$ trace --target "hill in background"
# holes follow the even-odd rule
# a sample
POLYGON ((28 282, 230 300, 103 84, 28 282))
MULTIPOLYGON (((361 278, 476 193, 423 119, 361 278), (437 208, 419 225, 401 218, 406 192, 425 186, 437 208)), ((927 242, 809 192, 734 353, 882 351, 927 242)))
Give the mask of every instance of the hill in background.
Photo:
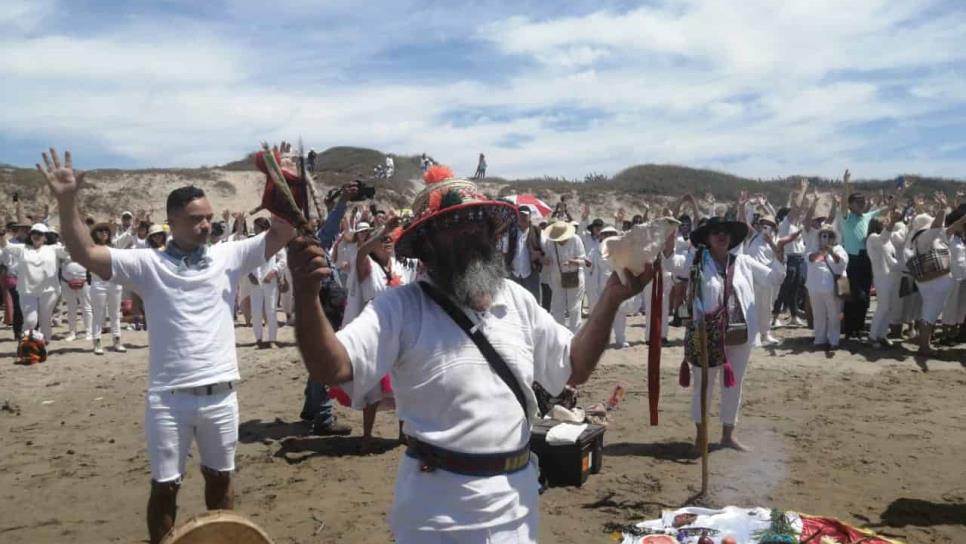
MULTIPOLYGON (((688 193, 700 197, 710 190, 720 202, 734 202, 740 191, 766 194, 776 206, 783 205, 791 192, 797 188, 801 175, 775 180, 755 180, 717 171, 673 165, 645 164, 628 167, 611 177, 591 173, 581 180, 550 177, 512 180, 490 176, 480 184, 482 189, 493 196, 530 192, 552 205, 565 195, 590 205, 594 214, 606 217, 618 207, 625 207, 630 214, 642 210, 645 203, 666 203, 688 193)), ((241 159, 214 168, 121 170, 105 169, 90 171, 87 176, 88 189, 82 203, 85 212, 98 217, 114 216, 124 209, 153 211, 156 217, 163 216, 162 210, 167 193, 178 185, 195 184, 210 192, 217 207, 223 206, 235 211, 252 209, 259 202, 264 178, 254 169, 253 153, 241 159)), ((332 147, 318 154, 315 178, 322 192, 359 178, 377 189, 376 204, 382 207, 407 208, 421 186, 418 156, 394 155, 395 173, 390 179, 374 179, 373 170, 384 163, 385 153, 379 150, 355 147, 332 147)), ((54 204, 39 173, 34 170, 0 165, 0 193, 6 196, 0 204, 0 217, 13 217, 12 195, 18 192, 28 209, 37 215, 45 204, 54 204)), ((966 186, 961 180, 905 175, 916 182, 914 192, 944 191, 951 196, 966 186)), ((894 180, 856 180, 857 190, 869 191, 892 190, 894 180)), ((809 177, 810 183, 821 192, 837 191, 842 186, 833 180, 809 177)))

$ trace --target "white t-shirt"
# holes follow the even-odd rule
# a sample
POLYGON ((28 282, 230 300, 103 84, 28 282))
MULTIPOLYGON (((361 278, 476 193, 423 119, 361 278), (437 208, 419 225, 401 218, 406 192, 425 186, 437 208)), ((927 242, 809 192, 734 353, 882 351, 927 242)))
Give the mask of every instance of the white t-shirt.
POLYGON ((149 392, 155 392, 239 380, 235 342, 233 307, 240 278, 265 262, 265 234, 248 239, 211 246, 207 250, 211 263, 206 269, 180 272, 176 263, 160 251, 152 249, 121 250, 111 247, 112 281, 128 287, 139 295, 144 303, 146 316, 151 324, 149 331, 149 392))
MULTIPOLYGON (((354 380, 341 386, 354 399, 363 397, 387 373, 391 373, 397 412, 406 433, 430 444, 455 451, 471 453, 512 452, 529 444, 530 426, 510 388, 498 376, 466 333, 415 283, 386 291, 370 302, 358 317, 337 333, 351 360, 354 380)), ((536 471, 534 465, 513 474, 482 478, 460 475, 441 470, 428 473, 420 472, 418 462, 404 455, 398 471, 391 525, 398 527, 421 523, 422 529, 439 530, 472 529, 496 526, 521 519, 538 506, 536 471)), ((526 393, 530 417, 536 417, 536 400, 530 385, 537 380, 550 394, 559 394, 571 376, 570 345, 573 334, 553 319, 524 288, 506 279, 488 311, 482 314, 464 309, 502 356, 526 393)))
POLYGON ((18 276, 18 290, 20 294, 33 295, 49 292, 54 292, 60 290, 60 283, 58 275, 60 261, 65 261, 70 258, 66 248, 60 245, 43 245, 39 249, 23 244, 9 244, 2 250, 5 255, 9 254, 12 258, 10 262, 15 263, 15 267, 8 272, 18 276))
MULTIPOLYGON (((787 216, 779 223, 778 230, 778 238, 785 238, 794 234, 802 230, 802 226, 798 223, 791 223, 787 216)), ((805 251, 805 243, 801 235, 791 242, 786 245, 785 250, 786 255, 802 255, 805 251)))

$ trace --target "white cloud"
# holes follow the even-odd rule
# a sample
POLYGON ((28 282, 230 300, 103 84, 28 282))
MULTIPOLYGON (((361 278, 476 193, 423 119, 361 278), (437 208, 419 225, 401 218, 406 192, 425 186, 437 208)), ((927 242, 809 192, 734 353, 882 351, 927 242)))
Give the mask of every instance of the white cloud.
MULTIPOLYGON (((292 43, 259 42, 223 21, 183 28, 168 24, 91 33, 81 37, 64 34, 27 35, 0 41, 0 102, 0 125, 5 135, 99 142, 109 154, 130 157, 148 166, 211 164, 235 159, 261 141, 301 136, 312 146, 361 145, 407 154, 427 151, 464 172, 473 171, 477 152, 486 151, 493 174, 509 177, 551 175, 578 177, 589 171, 611 172, 639 162, 668 162, 720 168, 746 175, 766 177, 801 172, 837 176, 847 163, 860 175, 893 175, 903 170, 962 176, 966 158, 936 160, 914 153, 885 162, 862 159, 875 136, 854 131, 854 127, 884 119, 914 125, 918 116, 964 106, 961 63, 966 56, 966 15, 959 13, 923 18, 936 3, 925 0, 855 0, 845 9, 839 1, 693 0, 619 13, 603 10, 585 16, 538 20, 510 16, 482 27, 474 37, 501 55, 509 77, 495 82, 468 72, 463 80, 435 82, 413 77, 388 82, 362 74, 348 80, 345 69, 394 44, 435 43, 437 20, 422 38, 412 31, 428 13, 415 9, 392 20, 378 19, 378 7, 368 7, 369 28, 349 28, 327 19, 331 34, 320 30, 292 37, 292 43), (498 113, 458 127, 439 120, 449 112, 469 110, 498 113), (566 130, 555 129, 571 109, 593 117, 566 130), (515 73, 515 57, 536 67, 515 73), (513 134, 518 147, 500 147, 513 134)), ((277 12, 308 15, 307 3, 296 0, 277 12)), ((243 4, 232 8, 235 17, 251 18, 254 7, 243 4)), ((936 149, 958 149, 961 142, 939 142, 936 149)))

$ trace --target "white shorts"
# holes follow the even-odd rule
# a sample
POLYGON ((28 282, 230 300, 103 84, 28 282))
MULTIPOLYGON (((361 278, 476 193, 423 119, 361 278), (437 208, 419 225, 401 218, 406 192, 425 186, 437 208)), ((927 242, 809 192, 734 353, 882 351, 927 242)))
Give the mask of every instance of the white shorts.
POLYGON ((394 536, 396 544, 536 544, 538 540, 538 521, 539 511, 535 507, 525 518, 497 527, 470 530, 441 531, 437 532, 414 530, 395 532, 394 536))
POLYGON ((197 441, 201 465, 215 471, 234 471, 234 459, 238 438, 239 413, 236 392, 232 391, 218 394, 197 396, 189 393, 166 391, 165 392, 148 392, 145 410, 145 429, 148 453, 153 480, 157 482, 179 481, 184 474, 187 460, 193 439, 197 441))

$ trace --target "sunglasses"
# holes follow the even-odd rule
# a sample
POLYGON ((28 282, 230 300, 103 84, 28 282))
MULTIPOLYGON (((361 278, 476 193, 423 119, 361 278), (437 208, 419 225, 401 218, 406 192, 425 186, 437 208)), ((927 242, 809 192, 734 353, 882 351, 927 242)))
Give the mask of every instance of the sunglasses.
POLYGON ((831 233, 824 233, 820 234, 820 239, 835 239, 835 235, 831 233))

